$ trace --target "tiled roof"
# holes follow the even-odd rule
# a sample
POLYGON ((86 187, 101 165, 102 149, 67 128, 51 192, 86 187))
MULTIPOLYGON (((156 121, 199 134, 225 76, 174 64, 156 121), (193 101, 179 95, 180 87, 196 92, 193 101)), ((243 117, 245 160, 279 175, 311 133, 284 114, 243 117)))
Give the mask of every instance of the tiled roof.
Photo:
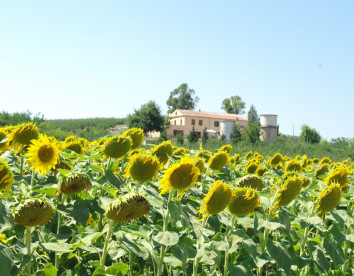
POLYGON ((177 110, 180 114, 181 112, 181 115, 174 116, 170 115, 171 118, 176 117, 184 117, 182 116, 189 117, 197 117, 210 118, 224 120, 231 120, 248 121, 239 115, 235 114, 222 113, 208 112, 207 112, 191 110, 187 110, 177 109, 173 112, 174 114, 177 110))

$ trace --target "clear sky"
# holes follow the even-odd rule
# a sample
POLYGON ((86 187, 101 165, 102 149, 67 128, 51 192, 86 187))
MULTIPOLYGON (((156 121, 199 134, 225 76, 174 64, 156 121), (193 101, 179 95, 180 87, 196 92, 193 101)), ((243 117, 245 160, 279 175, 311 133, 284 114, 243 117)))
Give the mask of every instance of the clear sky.
POLYGON ((166 102, 170 92, 186 81, 200 99, 197 109, 204 111, 222 112, 221 103, 227 97, 238 95, 246 102, 246 112, 253 103, 259 114, 277 114, 281 133, 292 134, 299 135, 301 126, 306 124, 318 130, 323 138, 354 137, 354 1, 300 1, 258 1, 186 0, 96 1, 82 0, 50 1, 24 0, 8 1, 0 0, 0 111, 21 112, 28 109, 34 113, 40 112, 48 119, 62 118, 125 117, 150 100, 154 100, 161 108, 164 115, 167 111, 166 102))

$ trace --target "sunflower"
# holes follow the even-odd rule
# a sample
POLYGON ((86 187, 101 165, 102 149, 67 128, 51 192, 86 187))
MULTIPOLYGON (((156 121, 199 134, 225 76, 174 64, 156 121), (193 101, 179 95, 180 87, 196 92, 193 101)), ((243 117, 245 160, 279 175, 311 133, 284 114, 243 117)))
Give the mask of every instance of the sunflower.
POLYGON ((151 153, 156 156, 159 160, 161 164, 166 164, 169 159, 169 157, 173 155, 173 150, 174 148, 170 141, 165 141, 161 143, 153 148, 152 147, 151 153))
POLYGON ((325 184, 337 183, 340 184, 342 190, 344 191, 346 190, 348 185, 350 182, 348 178, 348 173, 347 169, 343 167, 339 167, 339 168, 332 170, 330 174, 325 178, 324 183, 325 184))
POLYGON ((4 127, 0 128, 0 152, 3 152, 7 150, 8 146, 8 144, 5 139, 9 134, 11 130, 11 128, 9 127, 4 127), (1 141, 5 140, 4 141, 4 142, 1 141))
POLYGON ((251 151, 249 151, 246 155, 241 158, 246 160, 249 159, 253 156, 253 152, 251 151))
POLYGON ((247 162, 245 166, 245 172, 249 174, 254 174, 259 167, 259 165, 255 162, 251 160, 247 162))
POLYGON ((78 193, 84 190, 88 191, 92 186, 92 184, 88 176, 78 173, 70 173, 66 175, 61 177, 58 184, 59 185, 59 189, 57 193, 58 196, 60 193, 69 194, 73 194, 78 193))
POLYGON ((318 213, 321 213, 323 219, 323 217, 325 212, 328 212, 335 208, 339 203, 341 199, 341 192, 342 194, 341 185, 338 183, 332 183, 323 190, 319 197, 318 203, 316 209, 317 211, 318 209, 318 213))
POLYGON ((300 193, 302 185, 302 181, 298 178, 294 177, 292 178, 288 178, 278 191, 276 196, 275 197, 275 202, 271 209, 271 211, 273 211, 277 208, 281 206, 285 206, 287 205, 296 198, 296 196, 300 193))
POLYGON ((202 144, 200 144, 200 150, 197 152, 196 157, 199 158, 197 157, 203 158, 207 161, 209 161, 210 157, 212 156, 212 152, 207 150, 204 150, 202 144))
POLYGON ((51 205, 44 201, 39 199, 30 199, 19 205, 14 209, 13 214, 14 222, 19 225, 28 226, 36 226, 41 225, 48 222, 52 218, 53 214, 53 209, 51 205))
POLYGON ((12 185, 13 181, 13 176, 11 172, 10 168, 6 162, 1 158, 0 159, 0 191, 4 191, 3 197, 6 196, 12 185))
POLYGON ((221 181, 215 181, 211 186, 211 188, 203 200, 203 205, 201 209, 199 211, 200 213, 205 211, 205 212, 204 216, 199 220, 203 220, 208 217, 208 216, 217 214, 225 209, 229 203, 231 199, 232 195, 232 191, 229 185, 228 185, 221 181))
POLYGON ((92 141, 90 144, 91 149, 94 150, 98 149, 99 148, 106 142, 106 138, 101 138, 98 140, 92 141))
POLYGON ((262 166, 258 168, 257 169, 255 173, 257 176, 262 177, 268 170, 266 167, 262 166))
POLYGON ((240 154, 237 154, 237 153, 233 156, 234 159, 234 163, 237 164, 239 163, 241 158, 240 159, 240 154))
POLYGON ((257 192, 251 188, 247 187, 245 188, 238 188, 233 191, 231 199, 228 206, 228 210, 233 214, 240 216, 245 215, 249 213, 253 213, 255 208, 260 205, 260 198, 257 192))
POLYGON ((107 140, 104 144, 102 148, 102 152, 107 156, 113 158, 119 158, 126 154, 130 149, 131 147, 132 141, 130 138, 126 137, 119 136, 115 136, 107 140))
POLYGON ((82 154, 84 151, 81 143, 77 140, 69 140, 69 141, 64 143, 63 145, 63 149, 70 150, 76 152, 78 154, 82 154))
POLYGON ((240 187, 248 187, 259 191, 262 190, 263 184, 263 182, 261 178, 255 175, 247 175, 238 180, 237 185, 240 187))
POLYGON ((321 178, 319 177, 329 172, 329 167, 327 163, 324 163, 320 165, 316 170, 314 174, 315 178, 321 178))
POLYGON ((144 182, 145 182, 149 181, 158 176, 158 171, 161 165, 157 157, 150 154, 147 154, 143 153, 141 154, 134 154, 134 155, 130 157, 127 168, 126 168, 124 177, 128 177, 130 175, 135 181, 144 182))
POLYGON ((230 158, 228 154, 225 152, 221 151, 214 154, 209 160, 209 167, 214 170, 219 170, 221 169, 230 162, 230 158))
POLYGON ((172 188, 179 190, 179 197, 181 197, 186 189, 191 188, 193 184, 197 181, 200 172, 193 161, 188 157, 183 157, 180 162, 172 165, 166 170, 165 169, 162 179, 158 182, 163 186, 160 186, 161 194, 168 192, 172 188))
POLYGON ((296 160, 292 160, 288 162, 285 167, 284 172, 285 173, 292 172, 290 171, 302 172, 303 168, 300 162, 296 160))
POLYGON ((309 186, 311 184, 311 180, 309 178, 303 177, 299 177, 302 183, 302 188, 309 186))
POLYGON ((332 160, 331 159, 327 157, 323 157, 320 162, 320 165, 325 164, 331 164, 332 162, 332 160))
POLYGON ((121 197, 109 204, 106 208, 105 214, 107 218, 116 222, 127 222, 131 220, 139 218, 145 215, 149 212, 150 204, 148 200, 143 196, 133 192, 130 193, 125 195, 126 196, 121 197))
POLYGON ((227 154, 231 154, 230 153, 232 149, 232 146, 230 145, 223 145, 219 150, 219 151, 223 151, 227 153, 227 154))
POLYGON ((196 167, 199 169, 201 175, 203 173, 208 169, 205 166, 205 162, 206 162, 204 158, 196 157, 194 158, 196 167))
POLYGON ((180 159, 183 156, 187 156, 185 155, 189 152, 186 148, 180 147, 178 148, 176 148, 173 152, 173 153, 172 157, 176 159, 180 159))
POLYGON ((267 164, 272 168, 278 169, 283 166, 283 157, 280 153, 276 153, 273 157, 268 160, 267 164))
POLYGON ((8 143, 11 148, 16 148, 17 150, 16 154, 17 154, 26 146, 30 145, 33 139, 37 139, 39 135, 38 130, 38 128, 32 123, 28 123, 26 124, 22 124, 15 127, 9 135, 8 139, 8 143))
POLYGON ((135 149, 139 147, 142 143, 144 138, 144 133, 142 129, 140 128, 133 128, 129 129, 122 134, 122 137, 129 137, 132 141, 131 149, 135 149))
POLYGON ((55 168, 55 166, 58 162, 60 152, 57 141, 51 142, 45 134, 40 134, 38 140, 32 140, 32 144, 28 147, 28 162, 31 163, 32 168, 44 175, 46 175, 50 169, 55 168))

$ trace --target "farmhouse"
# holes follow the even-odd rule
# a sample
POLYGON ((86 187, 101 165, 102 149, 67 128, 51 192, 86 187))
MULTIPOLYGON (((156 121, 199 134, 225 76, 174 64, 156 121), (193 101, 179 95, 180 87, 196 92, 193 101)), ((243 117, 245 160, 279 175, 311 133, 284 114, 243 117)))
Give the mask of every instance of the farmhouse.
POLYGON ((180 134, 184 137, 188 135, 194 126, 195 131, 201 136, 202 132, 206 128, 210 136, 218 136, 228 126, 232 126, 235 124, 239 125, 241 129, 245 127, 248 123, 248 121, 239 115, 235 114, 219 113, 210 112, 206 112, 191 110, 187 110, 177 109, 169 115, 170 119, 170 125, 167 131, 167 135, 175 137, 180 134))

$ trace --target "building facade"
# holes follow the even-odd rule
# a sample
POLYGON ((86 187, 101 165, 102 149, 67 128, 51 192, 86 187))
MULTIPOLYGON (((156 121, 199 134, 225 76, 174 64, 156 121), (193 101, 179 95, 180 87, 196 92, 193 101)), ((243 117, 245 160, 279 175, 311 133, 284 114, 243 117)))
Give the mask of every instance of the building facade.
POLYGON ((233 122, 238 125, 239 125, 241 129, 245 127, 248 123, 248 121, 239 115, 235 114, 219 113, 210 112, 206 112, 191 110, 187 110, 177 109, 169 115, 170 119, 170 125, 167 131, 167 135, 175 137, 179 134, 185 137, 189 134, 193 127, 194 126, 195 131, 201 136, 204 129, 206 128, 210 136, 214 136, 216 137, 220 135, 220 127, 222 122, 233 122))

